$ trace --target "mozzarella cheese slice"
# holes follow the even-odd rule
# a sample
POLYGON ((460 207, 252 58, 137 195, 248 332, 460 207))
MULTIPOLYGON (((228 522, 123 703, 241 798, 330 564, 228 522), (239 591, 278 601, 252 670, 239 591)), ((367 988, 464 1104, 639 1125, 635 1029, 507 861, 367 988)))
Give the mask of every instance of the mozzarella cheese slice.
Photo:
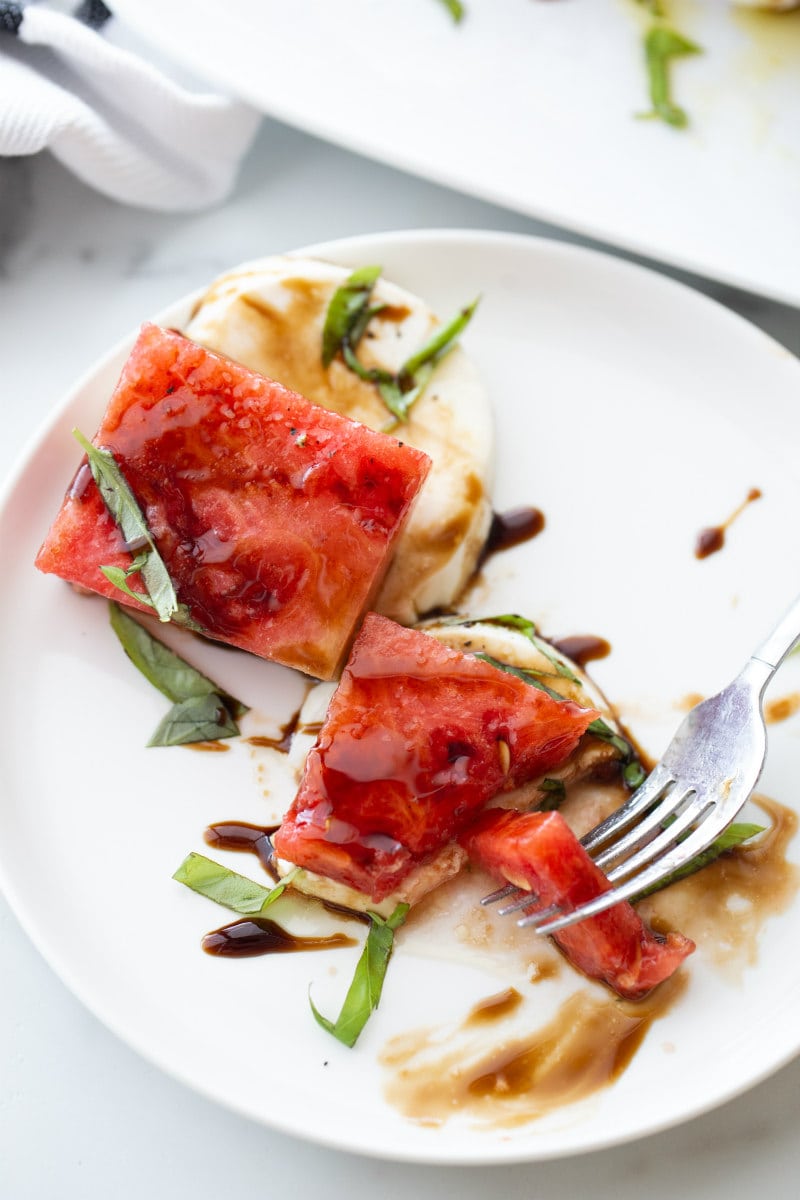
MULTIPOLYGON (((476 369, 459 345, 439 363, 426 389, 414 404, 408 421, 392 429, 392 434, 429 454, 433 469, 398 542, 392 563, 373 608, 403 624, 410 624, 432 609, 451 606, 473 573, 488 533, 491 516, 490 492, 493 449, 493 424, 489 399, 476 369)), ((322 261, 288 257, 273 257, 249 263, 218 279, 200 300, 184 330, 188 337, 292 388, 314 402, 380 430, 391 424, 392 418, 373 383, 361 380, 337 358, 325 369, 321 356, 323 323, 332 295, 351 273, 347 269, 322 261)), ((395 373, 429 338, 440 322, 424 301, 380 278, 372 300, 387 307, 372 320, 357 352, 365 367, 380 367, 395 373)))

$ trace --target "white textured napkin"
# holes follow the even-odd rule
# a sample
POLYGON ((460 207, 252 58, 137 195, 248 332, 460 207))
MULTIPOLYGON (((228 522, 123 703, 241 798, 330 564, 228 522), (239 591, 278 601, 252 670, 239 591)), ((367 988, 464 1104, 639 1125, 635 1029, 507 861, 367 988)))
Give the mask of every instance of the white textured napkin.
POLYGON ((118 43, 125 40, 125 32, 97 0, 82 3, 77 18, 43 5, 0 2, 0 156, 30 155, 45 148, 88 184, 122 202, 160 210, 186 210, 204 207, 222 199, 232 186, 238 165, 249 146, 261 116, 253 110, 228 98, 182 87, 153 65, 155 55, 148 54, 148 61, 118 43))

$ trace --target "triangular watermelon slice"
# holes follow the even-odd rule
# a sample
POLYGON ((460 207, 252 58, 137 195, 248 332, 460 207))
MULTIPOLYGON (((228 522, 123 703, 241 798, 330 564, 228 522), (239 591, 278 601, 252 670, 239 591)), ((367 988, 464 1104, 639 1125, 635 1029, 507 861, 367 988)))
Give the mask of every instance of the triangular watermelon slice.
MULTIPOLYGON (((607 891, 611 886, 602 871, 597 867, 558 812, 522 813, 495 809, 479 816, 460 838, 470 857, 502 883, 511 883, 537 895, 528 913, 557 904, 570 909, 607 891)), ((588 976, 601 980, 626 999, 637 1000, 671 975, 695 947, 693 941, 674 931, 661 938, 649 930, 630 903, 621 902, 603 912, 554 933, 554 939, 572 963, 588 976)))
POLYGON ((425 862, 451 841, 489 799, 555 767, 568 757, 597 713, 567 701, 560 702, 474 656, 450 649, 425 632, 404 628, 372 612, 365 618, 316 743, 309 754, 298 794, 274 839, 276 851, 283 858, 369 895, 376 903, 394 891, 414 867, 425 862))
MULTIPOLYGON (((324 679, 334 677, 361 617, 382 579, 403 523, 431 465, 428 456, 410 446, 311 403, 295 393, 170 331, 146 324, 133 349, 93 442, 112 453, 134 495, 181 602, 209 636, 324 679)), ((101 566, 128 568, 133 560, 84 462, 38 555, 37 566, 85 588, 137 607, 102 575, 101 566)), ((128 580, 135 592, 144 590, 137 573, 128 580)))

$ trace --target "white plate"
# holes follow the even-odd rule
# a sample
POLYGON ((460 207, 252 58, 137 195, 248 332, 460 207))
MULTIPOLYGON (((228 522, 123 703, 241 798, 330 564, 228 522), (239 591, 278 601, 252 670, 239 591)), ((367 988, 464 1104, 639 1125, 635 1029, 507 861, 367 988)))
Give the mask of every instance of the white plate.
POLYGON ((800 14, 776 16, 733 13, 727 1, 674 0, 668 5, 672 23, 703 46, 705 54, 674 63, 674 94, 692 116, 688 130, 635 119, 648 105, 641 37, 650 19, 634 0, 566 0, 557 4, 522 0, 466 0, 467 18, 456 28, 438 0, 228 0, 223 13, 213 0, 119 0, 114 9, 171 56, 277 118, 405 170, 643 254, 796 304, 800 303, 800 170, 800 71, 800 14))
MULTIPOLYGON (((405 1120, 384 1100, 378 1056, 390 1036, 418 1026, 462 1018, 474 1001, 499 990, 504 980, 486 970, 397 950, 382 1003, 354 1051, 345 1050, 312 1023, 305 999, 310 981, 322 1010, 335 1011, 353 964, 352 952, 226 962, 203 955, 197 941, 227 914, 173 882, 170 875, 210 821, 266 818, 282 785, 275 755, 240 744, 226 755, 142 748, 164 704, 126 661, 108 628, 105 607, 34 571, 32 560, 78 458, 69 428, 94 429, 126 347, 118 347, 77 385, 49 424, 6 495, 0 516, 6 583, 0 594, 0 652, 4 673, 4 785, 0 799, 0 873, 9 898, 31 936, 61 976, 100 1018, 147 1057, 208 1096, 272 1126, 337 1147, 400 1159, 460 1163, 545 1158, 609 1145, 682 1121, 751 1085, 798 1052, 800 977, 798 907, 767 922, 757 964, 737 983, 725 982, 698 953, 691 962, 689 991, 655 1027, 619 1082, 583 1103, 519 1128, 474 1130, 457 1118, 434 1130, 405 1120)), ((742 320, 680 285, 599 254, 514 236, 450 232, 370 236, 316 248, 342 264, 383 263, 386 275, 426 297, 444 314, 480 290, 485 297, 466 342, 485 373, 496 405, 499 449, 497 507, 533 502, 545 511, 548 527, 536 540, 492 560, 484 611, 525 610, 553 635, 590 631, 610 639, 614 650, 595 672, 651 752, 660 751, 677 719, 676 701, 691 691, 708 692, 726 681, 797 587, 796 554, 799 365, 791 356, 742 320), (725 517, 753 485, 765 493, 731 528, 725 551, 700 563, 692 554, 696 531, 725 517)), ((204 651, 206 669, 253 706, 255 727, 273 731, 296 707, 304 686, 291 672, 211 646, 204 651)), ((764 789, 786 804, 797 800, 798 723, 774 725, 764 789)), ((800 690, 799 663, 790 660, 777 691, 800 690)), ((159 316, 167 325, 183 320, 188 301, 159 316)), ((252 860, 227 858, 244 873, 259 872, 252 860)))

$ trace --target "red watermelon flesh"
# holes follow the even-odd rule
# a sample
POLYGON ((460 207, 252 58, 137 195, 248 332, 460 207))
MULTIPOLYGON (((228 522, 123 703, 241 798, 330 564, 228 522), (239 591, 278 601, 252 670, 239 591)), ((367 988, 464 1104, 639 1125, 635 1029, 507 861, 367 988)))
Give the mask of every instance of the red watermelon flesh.
MULTIPOLYGON (((502 883, 510 883, 534 893, 539 898, 526 913, 558 904, 570 909, 609 890, 610 885, 558 812, 523 813, 497 809, 481 814, 460 839, 468 854, 502 883)), ((586 975, 604 982, 625 999, 638 1000, 669 977, 695 948, 693 941, 674 931, 662 938, 649 930, 630 903, 622 902, 605 911, 557 932, 552 936, 569 960, 586 975)))
MULTIPOLYGON (((425 453, 311 403, 287 389, 176 334, 147 324, 142 329, 93 441, 112 452, 135 496, 181 601, 209 636, 324 679, 334 676, 359 622, 387 567, 394 542, 431 465, 425 453)), ((124 603, 132 603, 101 574, 101 565, 130 566, 131 558, 84 461, 35 561, 40 569, 124 603)), ((144 590, 137 574, 129 579, 134 590, 144 590)))
POLYGON ((309 754, 298 793, 273 841, 280 857, 358 889, 378 902, 392 892, 415 866, 428 860, 460 831, 488 799, 556 766, 569 756, 596 713, 566 701, 561 702, 473 656, 448 648, 427 633, 404 628, 372 612, 366 617, 329 708, 317 741, 309 754))

